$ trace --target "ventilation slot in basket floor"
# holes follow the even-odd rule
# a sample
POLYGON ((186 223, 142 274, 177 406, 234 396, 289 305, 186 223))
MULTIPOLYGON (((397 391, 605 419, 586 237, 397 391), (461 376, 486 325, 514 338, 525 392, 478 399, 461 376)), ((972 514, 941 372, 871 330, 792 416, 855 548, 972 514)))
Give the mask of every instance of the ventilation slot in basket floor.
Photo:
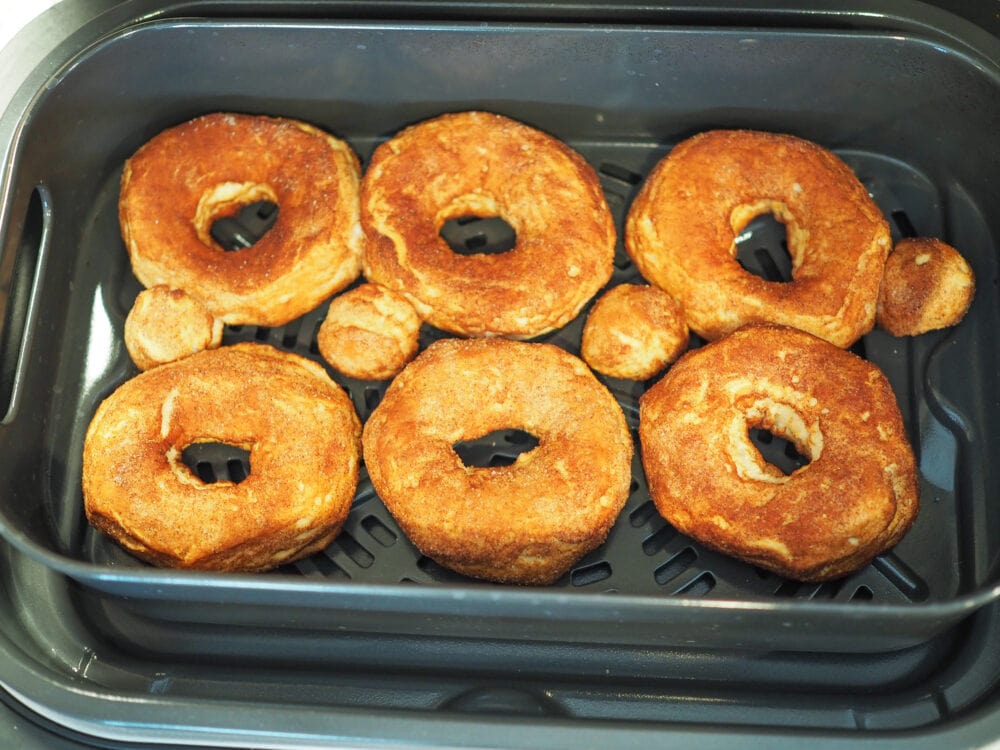
POLYGON ((387 548, 393 546, 398 540, 397 534, 379 519, 373 515, 369 515, 361 520, 361 526, 369 535, 373 539, 382 546, 387 548))
POLYGON ((590 586, 608 579, 612 577, 612 568, 608 562, 604 561, 573 570, 571 576, 571 582, 573 586, 590 586))
POLYGON ((697 560, 697 554, 692 548, 687 547, 673 556, 654 571, 654 578, 658 584, 662 586, 668 584, 673 581, 694 565, 697 560))
POLYGON ((500 254, 512 250, 516 244, 516 232, 510 224, 499 216, 486 217, 472 216, 464 216, 446 221, 439 232, 441 236, 453 251, 461 255, 484 254, 500 254))
POLYGON ((205 484, 210 484, 224 481, 239 483, 246 479, 250 472, 250 452, 240 447, 218 442, 192 443, 182 451, 181 457, 184 464, 205 484))
POLYGON ((792 263, 788 250, 785 226, 768 213, 754 218, 743 230, 736 239, 737 251, 736 259, 746 271, 771 282, 790 282, 792 278, 792 263))
POLYGON ((235 215, 217 218, 211 225, 210 232, 212 239, 227 251, 237 251, 250 248, 264 236, 277 220, 279 207, 271 201, 257 201, 243 206, 235 215))

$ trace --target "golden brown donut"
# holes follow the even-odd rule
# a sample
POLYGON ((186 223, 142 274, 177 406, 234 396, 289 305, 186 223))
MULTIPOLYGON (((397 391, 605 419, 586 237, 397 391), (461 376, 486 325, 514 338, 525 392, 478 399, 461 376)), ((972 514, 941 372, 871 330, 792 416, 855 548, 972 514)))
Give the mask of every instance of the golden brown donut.
POLYGON ((881 270, 891 246, 888 224, 852 171, 835 155, 813 143, 788 135, 749 131, 716 130, 699 134, 675 146, 646 179, 627 216, 625 246, 645 278, 672 294, 683 307, 690 329, 711 341, 751 322, 771 322, 803 329, 844 348, 873 328, 881 270), (770 212, 785 225, 793 279, 787 283, 767 281, 743 269, 736 259, 736 237, 754 217, 770 212))
POLYGON ((165 285, 156 285, 139 293, 125 321, 124 328, 124 342, 133 361, 141 371, 179 359, 199 351, 218 347, 222 341, 223 321, 215 319, 201 302, 183 290, 170 288, 165 285))
POLYGON ((206 351, 151 369, 122 384, 99 406, 89 426, 84 442, 82 487, 88 521, 136 555, 154 565, 220 571, 263 571, 324 549, 338 533, 350 509, 358 477, 360 425, 349 398, 315 362, 259 344, 240 344, 206 351), (241 483, 222 481, 205 484, 182 461, 182 450, 198 442, 217 442, 242 447, 250 452, 250 473, 241 483))
POLYGON ((897 543, 910 526, 919 508, 914 458, 892 389, 882 372, 868 362, 807 333, 786 327, 754 324, 683 356, 640 401, 641 455, 653 501, 663 517, 682 532, 712 548, 799 581, 821 581, 842 576, 867 564, 873 557, 897 543), (750 427, 760 427, 791 442, 810 462, 789 475, 765 461, 748 437, 750 427))
POLYGON ((963 318, 971 304, 975 291, 975 277, 967 262, 956 249, 940 240, 932 238, 909 238, 898 241, 885 264, 878 303, 877 322, 879 326, 896 336, 913 336, 930 331, 957 325, 963 318))
POLYGON ((582 333, 581 356, 595 370, 609 376, 626 379, 641 380, 651 378, 676 359, 688 347, 689 333, 681 308, 671 296, 657 287, 644 285, 620 284, 607 292, 598 299, 589 313, 582 333))
POLYGON ((214 316, 230 324, 281 325, 305 313, 359 276, 363 238, 358 217, 359 160, 346 143, 310 125, 295 120, 226 113, 208 114, 164 131, 142 146, 126 163, 122 174, 119 213, 121 231, 136 276, 146 287, 162 284, 184 289, 203 301, 214 316), (209 235, 214 220, 235 214, 244 206, 264 199, 279 205, 275 223, 252 247, 226 252, 209 235))
POLYGON ((481 112, 465 112, 441 116, 409 127, 377 148, 362 182, 362 221, 368 242, 364 259, 365 277, 405 295, 425 320, 447 331, 467 336, 494 335, 522 338, 534 337, 565 325, 611 277, 615 240, 613 220, 594 170, 577 153, 553 137, 502 116, 481 112), (453 251, 439 234, 446 221, 468 215, 503 218, 516 232, 516 246, 506 253, 462 255, 453 251))
POLYGON ((462 574, 493 581, 526 584, 549 584, 565 573, 579 557, 601 545, 628 497, 631 476, 632 441, 619 405, 581 360, 552 345, 495 339, 447 339, 433 343, 397 376, 363 428, 364 457, 374 487, 409 539, 429 558, 462 574), (522 429, 538 439, 536 448, 520 454, 511 466, 481 468, 466 466, 452 446, 505 429, 522 429))
POLYGON ((327 362, 341 373, 359 379, 376 380, 392 378, 416 355, 419 345, 420 318, 405 297, 379 285, 365 283, 331 300, 327 314, 318 332, 317 342, 320 353, 327 362))

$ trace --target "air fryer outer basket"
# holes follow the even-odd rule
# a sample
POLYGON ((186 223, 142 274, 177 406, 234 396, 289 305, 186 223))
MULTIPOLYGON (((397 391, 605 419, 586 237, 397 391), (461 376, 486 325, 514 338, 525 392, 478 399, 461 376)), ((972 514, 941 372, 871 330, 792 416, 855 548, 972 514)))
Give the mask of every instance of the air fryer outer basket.
MULTIPOLYGON (((1000 58, 996 41, 919 5, 911 17, 831 11, 773 12, 755 6, 741 14, 703 8, 672 14, 623 9, 560 17, 559 6, 525 6, 517 20, 462 20, 464 12, 443 4, 438 21, 406 19, 406 4, 382 9, 387 18, 317 18, 316 6, 263 3, 182 5, 168 13, 132 14, 117 28, 109 11, 60 47, 28 79, 5 118, 12 158, 3 183, 3 250, 0 277, 7 291, 0 363, 0 393, 9 407, 0 430, 0 533, 18 549, 145 616, 166 621, 291 627, 637 645, 660 644, 840 651, 879 651, 921 644, 1000 596, 1000 480, 993 459, 1000 442, 1000 310, 996 289, 1000 150, 1000 58), (449 110, 495 110, 550 132, 576 147, 598 170, 619 226, 640 181, 674 142, 709 127, 742 127, 791 132, 833 148, 851 164, 893 223, 895 237, 912 232, 940 236, 963 250, 976 272, 980 290, 967 318, 956 328, 907 340, 872 332, 858 350, 885 370, 897 393, 921 469, 922 513, 902 544, 864 570, 832 586, 799 586, 712 553, 676 534, 652 512, 637 462, 634 491, 609 541, 552 588, 518 589, 474 583, 449 574, 415 553, 364 480, 345 534, 325 552, 273 575, 229 576, 157 570, 140 565, 90 529, 83 518, 79 486, 82 435, 97 403, 134 371, 122 344, 122 322, 137 291, 117 229, 117 181, 125 158, 160 129, 206 111, 244 111, 303 118, 344 138, 366 159, 376 143, 405 125, 449 110)), ((312 340, 323 308, 282 329, 229 329, 226 341, 258 340, 313 355, 312 340)), ((342 380, 365 418, 385 387, 342 380)), ((609 380, 634 429, 638 385, 609 380)), ((545 339, 578 350, 579 320, 545 339)), ((620 248, 613 283, 639 279, 620 248)), ((487 457, 510 452, 503 444, 481 446, 487 457)), ((155 8, 135 1, 131 11, 155 8)))

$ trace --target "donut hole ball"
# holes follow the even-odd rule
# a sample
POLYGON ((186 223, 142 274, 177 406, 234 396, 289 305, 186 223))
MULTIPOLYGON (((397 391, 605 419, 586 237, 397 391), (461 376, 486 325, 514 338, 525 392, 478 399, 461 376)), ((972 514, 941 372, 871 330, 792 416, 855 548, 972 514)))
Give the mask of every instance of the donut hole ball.
POLYGON ((641 285, 621 284, 613 288, 600 297, 591 309, 583 329, 581 348, 581 356, 593 369, 606 375, 623 379, 644 380, 655 376, 678 357, 688 347, 689 335, 682 309, 668 293, 656 287, 641 285))
POLYGON ((906 238, 898 242, 885 263, 878 302, 877 322, 880 327, 896 336, 913 336, 930 331, 957 325, 967 312, 975 293, 975 277, 968 263, 955 248, 936 238, 906 238))
POLYGON ((318 332, 317 343, 321 356, 334 368, 347 376, 367 380, 379 380, 394 377, 418 352, 421 320, 412 306, 405 297, 377 284, 365 283, 331 300, 327 314, 318 332))
POLYGON ((212 315, 201 301, 181 289, 172 289, 165 285, 158 285, 140 292, 126 318, 124 326, 124 338, 127 351, 138 368, 144 371, 166 363, 174 361, 206 349, 214 349, 220 345, 223 331, 223 322, 212 315))
POLYGON ((364 426, 363 441, 365 461, 374 488, 411 542, 432 561, 462 574, 491 581, 524 584, 549 584, 567 572, 578 559, 604 541, 628 497, 631 480, 632 439, 619 404, 580 359, 553 345, 486 338, 441 340, 432 344, 397 376, 364 426), (496 441, 494 448, 463 455, 462 444, 486 443, 496 441), (517 449, 495 448, 510 438, 517 449))

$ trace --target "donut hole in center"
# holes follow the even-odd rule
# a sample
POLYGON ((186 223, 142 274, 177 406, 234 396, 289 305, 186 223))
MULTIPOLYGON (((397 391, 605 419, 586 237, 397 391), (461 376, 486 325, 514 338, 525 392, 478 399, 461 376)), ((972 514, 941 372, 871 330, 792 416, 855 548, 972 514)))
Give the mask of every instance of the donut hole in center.
POLYGON ((251 247, 262 238, 277 220, 278 207, 276 203, 264 200, 252 203, 242 207, 235 215, 220 217, 212 222, 210 232, 213 240, 226 251, 235 251, 251 247))
POLYGON ((769 200, 737 207, 732 213, 731 222, 735 234, 734 245, 734 257, 745 271, 769 282, 786 283, 793 281, 794 269, 797 264, 793 255, 798 231, 789 209, 781 202, 769 200))
POLYGON ((467 214, 446 220, 439 231, 441 237, 455 253, 462 255, 490 255, 506 253, 515 247, 517 239, 515 230, 506 220, 499 216, 482 216, 467 214))
POLYGON ((800 453, 795 443, 778 434, 772 432, 762 427, 751 427, 748 432, 750 442, 757 448, 765 462, 781 471, 785 476, 789 476, 799 469, 809 464, 811 460, 809 456, 800 453))
POLYGON ((207 246, 228 251, 237 251, 252 247, 264 237, 277 221, 279 210, 276 193, 270 186, 262 184, 226 182, 217 185, 205 191, 199 201, 194 220, 195 229, 201 241, 207 246))
POLYGON ((217 442, 197 442, 189 445, 181 451, 181 461, 200 482, 207 485, 219 482, 231 482, 238 485, 250 475, 250 451, 240 446, 217 442))
POLYGON ((800 412, 801 404, 786 403, 766 393, 761 393, 754 396, 734 413, 729 426, 728 451, 738 476, 744 480, 771 483, 781 483, 789 480, 790 475, 819 459, 823 451, 824 436, 815 418, 807 418, 800 412))
POLYGON ((465 466, 471 468, 485 468, 509 466, 515 463, 520 455, 530 452, 540 444, 538 438, 528 432, 518 429, 505 429, 490 432, 478 438, 456 442, 452 447, 465 466))

